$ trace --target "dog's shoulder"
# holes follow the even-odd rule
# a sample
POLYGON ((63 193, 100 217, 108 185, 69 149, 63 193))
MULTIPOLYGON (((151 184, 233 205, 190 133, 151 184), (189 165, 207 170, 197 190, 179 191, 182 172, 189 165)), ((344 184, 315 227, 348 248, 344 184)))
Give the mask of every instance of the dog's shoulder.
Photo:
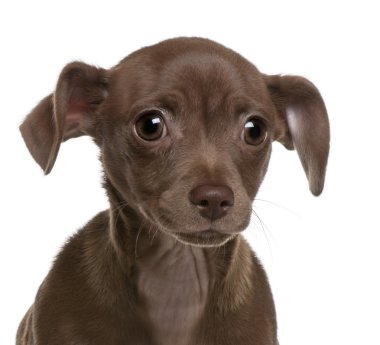
POLYGON ((65 265, 71 262, 78 264, 94 247, 98 247, 103 242, 102 240, 108 238, 109 218, 109 211, 103 211, 99 213, 67 240, 58 254, 53 265, 65 265))
POLYGON ((105 249, 107 245, 108 239, 109 218, 108 211, 103 211, 98 214, 67 240, 53 262, 51 269, 42 285, 38 294, 40 296, 46 297, 47 294, 60 292, 62 299, 65 294, 71 295, 70 290, 83 290, 88 284, 89 277, 93 269, 97 266, 100 255, 105 249))

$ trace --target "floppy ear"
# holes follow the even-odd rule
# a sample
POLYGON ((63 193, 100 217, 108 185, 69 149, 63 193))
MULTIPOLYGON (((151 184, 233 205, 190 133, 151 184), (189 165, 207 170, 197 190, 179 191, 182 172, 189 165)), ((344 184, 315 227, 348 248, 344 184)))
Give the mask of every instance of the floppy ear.
POLYGON ((55 92, 44 98, 31 112, 20 126, 20 130, 24 140, 32 156, 47 175, 51 170, 55 162, 61 142, 76 137, 83 135, 95 135, 96 115, 101 104, 107 96, 107 89, 106 70, 85 64, 81 62, 74 62, 67 65, 62 71, 58 80, 55 92))
POLYGON ((323 189, 327 162, 328 157, 330 136, 327 112, 322 98, 318 90, 311 82, 304 78, 296 76, 264 76, 274 104, 280 117, 284 120, 286 129, 279 141, 288 149, 296 149, 309 182, 310 191, 316 196, 320 195, 323 189))

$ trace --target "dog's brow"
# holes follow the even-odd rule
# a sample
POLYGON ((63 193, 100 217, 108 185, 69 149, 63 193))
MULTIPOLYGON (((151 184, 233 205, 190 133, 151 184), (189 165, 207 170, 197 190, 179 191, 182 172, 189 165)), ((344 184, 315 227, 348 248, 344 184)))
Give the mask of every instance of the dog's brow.
POLYGON ((184 101, 184 96, 181 92, 177 91, 171 91, 169 92, 164 92, 154 93, 145 98, 141 99, 134 104, 131 108, 131 113, 137 113, 145 109, 154 107, 167 109, 175 113, 179 109, 181 105, 184 101))
POLYGON ((228 101, 228 102, 231 106, 231 110, 234 116, 238 118, 239 117, 250 114, 262 115, 264 117, 268 117, 267 112, 268 114, 268 112, 262 104, 258 101, 252 98, 248 97, 238 97, 234 96, 236 97, 231 97, 228 101))

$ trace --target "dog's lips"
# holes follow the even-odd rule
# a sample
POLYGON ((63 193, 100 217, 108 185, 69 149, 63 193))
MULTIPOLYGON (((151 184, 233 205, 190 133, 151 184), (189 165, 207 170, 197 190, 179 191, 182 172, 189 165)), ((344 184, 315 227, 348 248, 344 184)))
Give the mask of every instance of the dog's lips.
POLYGON ((223 245, 236 236, 241 230, 232 233, 222 229, 215 229, 214 224, 208 222, 200 226, 200 230, 194 230, 194 227, 190 227, 183 231, 174 231, 180 227, 175 224, 172 224, 172 218, 168 217, 166 213, 162 212, 159 217, 144 209, 142 212, 152 219, 152 222, 159 226, 157 227, 166 234, 173 237, 178 241, 184 244, 202 247, 217 247, 223 245))
POLYGON ((181 242, 186 244, 204 247, 211 247, 223 245, 231 239, 237 235, 235 234, 230 234, 222 233, 218 231, 211 229, 197 232, 176 232, 172 234, 181 242))
POLYGON ((208 230, 207 230, 196 232, 188 232, 190 233, 184 232, 177 232, 176 235, 180 235, 184 237, 194 238, 203 239, 208 240, 206 239, 214 238, 214 237, 222 235, 222 234, 217 231, 210 229, 208 230))

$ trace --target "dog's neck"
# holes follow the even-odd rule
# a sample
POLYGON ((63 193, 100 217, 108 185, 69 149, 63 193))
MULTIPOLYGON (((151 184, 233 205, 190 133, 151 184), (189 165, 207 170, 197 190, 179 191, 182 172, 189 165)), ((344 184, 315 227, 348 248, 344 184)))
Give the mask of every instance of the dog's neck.
POLYGON ((247 275, 251 273, 250 254, 248 249, 241 245, 241 239, 239 235, 221 247, 211 248, 203 248, 182 244, 169 235, 159 230, 154 224, 150 224, 139 215, 138 210, 131 209, 122 199, 116 189, 112 187, 111 183, 106 181, 105 185, 110 201, 110 237, 120 263, 134 285, 136 308, 142 316, 149 319, 155 339, 165 339, 165 344, 181 344, 182 339, 189 339, 192 331, 201 321, 209 306, 223 313, 236 309, 244 300, 246 292, 247 275), (231 296, 230 291, 237 291, 236 296, 231 296))
POLYGON ((176 344, 181 345, 186 340, 190 339, 193 330, 201 320, 208 300, 209 288, 212 283, 212 267, 209 267, 209 261, 204 250, 185 245, 158 231, 154 237, 140 235, 136 244, 136 254, 135 269, 137 280, 137 302, 143 313, 147 314, 152 325, 152 329, 158 344, 167 345, 176 344))

